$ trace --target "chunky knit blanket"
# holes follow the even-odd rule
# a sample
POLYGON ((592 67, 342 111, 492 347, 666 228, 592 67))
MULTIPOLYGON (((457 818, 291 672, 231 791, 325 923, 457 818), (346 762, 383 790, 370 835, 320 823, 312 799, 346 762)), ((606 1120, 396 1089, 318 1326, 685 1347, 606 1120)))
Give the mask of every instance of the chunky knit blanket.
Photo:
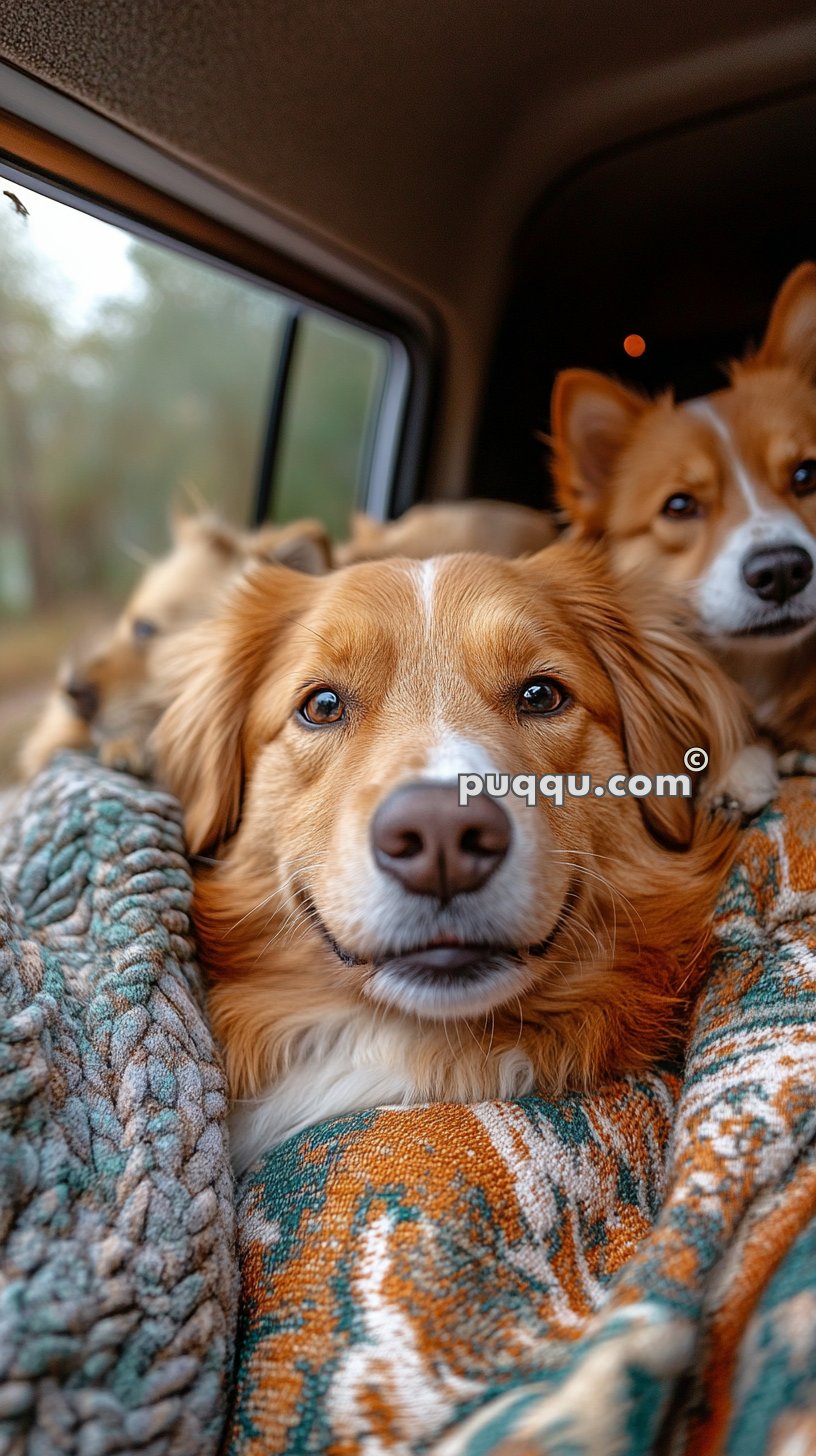
POLYGON ((708 1456, 811 1456, 816 1447, 816 811, 812 781, 796 780, 745 838, 741 857, 719 906, 716 949, 683 1074, 622 1081, 589 1098, 374 1111, 317 1127, 291 1140, 245 1176, 238 1193, 243 1292, 236 1393, 228 1443, 228 1456, 401 1456, 424 1451, 439 1456, 708 1456))
POLYGON ((138 1452, 145 1456, 205 1456, 216 1451, 224 1421, 236 1302, 233 1193, 224 1136, 225 1084, 205 1018, 189 937, 190 876, 183 849, 178 807, 166 795, 68 754, 34 783, 0 833, 0 1453, 91 1456, 138 1452))

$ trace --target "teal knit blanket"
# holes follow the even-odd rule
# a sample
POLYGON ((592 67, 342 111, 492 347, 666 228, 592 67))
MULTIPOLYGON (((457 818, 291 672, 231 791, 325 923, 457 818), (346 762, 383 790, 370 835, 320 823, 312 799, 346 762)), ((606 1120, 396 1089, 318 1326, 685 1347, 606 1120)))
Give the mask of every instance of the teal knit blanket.
POLYGON ((206 1456, 216 1451, 223 1426, 236 1311, 233 1192, 225 1138, 226 1082, 207 1024, 189 935, 190 873, 185 859, 178 807, 169 797, 76 755, 63 755, 23 796, 0 836, 0 1452, 89 1456, 126 1452, 206 1456))

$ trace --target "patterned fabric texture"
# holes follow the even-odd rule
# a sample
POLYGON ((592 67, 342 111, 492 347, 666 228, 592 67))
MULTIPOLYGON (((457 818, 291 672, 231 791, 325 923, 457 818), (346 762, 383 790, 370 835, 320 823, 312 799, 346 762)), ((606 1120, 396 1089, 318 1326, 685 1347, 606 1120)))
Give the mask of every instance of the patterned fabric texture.
POLYGON ((685 1073, 617 1083, 591 1098, 373 1111, 317 1127, 291 1140, 246 1175, 238 1190, 243 1294, 235 1400, 228 1441, 229 1456, 323 1453, 334 1456, 427 1452, 446 1456, 634 1456, 638 1453, 808 1456, 816 1451, 816 811, 812 780, 794 780, 745 838, 740 858, 720 903, 710 976, 697 1011, 685 1073))
POLYGON ((233 1193, 224 1136, 225 1084, 205 1018, 188 933, 191 880, 183 849, 178 808, 168 797, 75 755, 65 755, 32 785, 4 827, 0 849, 0 1453, 99 1456, 123 1452, 206 1456, 216 1451, 223 1426, 237 1296, 233 1193))

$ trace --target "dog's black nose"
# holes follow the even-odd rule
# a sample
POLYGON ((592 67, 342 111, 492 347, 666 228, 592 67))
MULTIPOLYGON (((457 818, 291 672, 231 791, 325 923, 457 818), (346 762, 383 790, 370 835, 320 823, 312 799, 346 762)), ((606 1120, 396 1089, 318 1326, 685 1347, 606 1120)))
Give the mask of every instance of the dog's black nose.
POLYGON ((99 696, 98 689, 91 683, 76 673, 72 673, 64 684, 63 689, 66 695, 71 699, 74 710, 81 719, 87 722, 91 722, 97 713, 99 705, 99 696))
POLYGON ((397 789, 383 801, 375 813, 371 828, 372 849, 376 863, 413 893, 435 897, 444 904, 456 894, 478 890, 488 880, 508 852, 512 828, 506 812, 496 800, 482 793, 470 798, 466 806, 459 806, 457 787, 418 783, 397 789))
POLYGON ((798 546, 786 545, 778 547, 766 548, 754 552, 745 559, 742 570, 745 582, 762 600, 775 602, 781 605, 800 592, 808 585, 813 573, 813 561, 808 551, 798 546))

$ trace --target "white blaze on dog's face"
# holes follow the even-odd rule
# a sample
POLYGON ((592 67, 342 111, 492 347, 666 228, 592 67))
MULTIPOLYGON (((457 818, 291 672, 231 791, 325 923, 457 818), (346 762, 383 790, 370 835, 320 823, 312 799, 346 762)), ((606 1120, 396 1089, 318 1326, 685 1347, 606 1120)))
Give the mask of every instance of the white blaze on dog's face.
POLYGON ((313 581, 275 567, 250 573, 222 616, 173 649, 179 689, 158 730, 156 748, 164 777, 182 800, 191 850, 223 845, 212 885, 235 887, 229 921, 259 915, 257 975, 305 937, 333 989, 364 1003, 428 1019, 477 1017, 526 993, 541 979, 551 944, 565 931, 573 948, 596 887, 605 895, 609 881, 599 864, 614 844, 626 844, 622 859, 664 866, 692 841, 695 812, 687 799, 595 797, 529 804, 513 794, 458 804, 457 775, 592 775, 597 783, 616 773, 682 773, 684 750, 701 743, 722 759, 738 747, 743 720, 718 669, 659 614, 652 631, 635 627, 593 552, 560 544, 524 562, 472 556, 365 564, 313 581))
POLYGON ((660 579, 682 586, 694 606, 703 632, 724 647, 771 648, 779 638, 794 642, 816 625, 816 265, 804 264, 786 282, 776 302, 760 352, 733 370, 729 388, 677 406, 668 396, 653 403, 590 371, 567 371, 557 379, 553 400, 554 466, 560 503, 584 535, 604 537, 618 565, 652 564, 660 579))

